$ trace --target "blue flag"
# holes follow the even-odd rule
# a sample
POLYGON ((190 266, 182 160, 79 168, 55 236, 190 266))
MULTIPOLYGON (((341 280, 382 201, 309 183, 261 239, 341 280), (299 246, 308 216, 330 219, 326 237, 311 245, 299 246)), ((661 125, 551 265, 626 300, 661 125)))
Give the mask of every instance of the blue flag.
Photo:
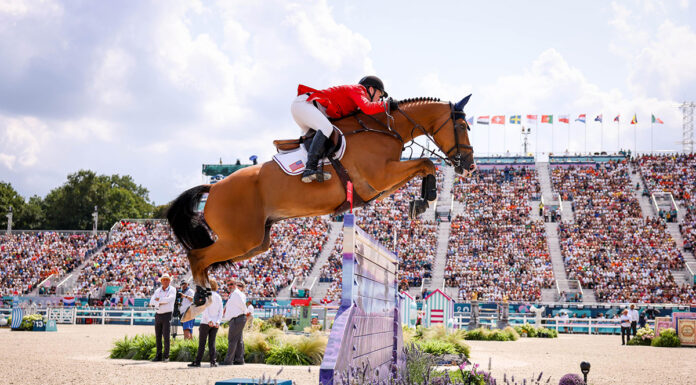
POLYGON ((521 115, 511 115, 509 118, 509 123, 512 124, 520 124, 521 122, 521 115))
POLYGON ((597 116, 596 117, 594 120, 600 122, 602 122, 602 114, 601 114, 597 116))

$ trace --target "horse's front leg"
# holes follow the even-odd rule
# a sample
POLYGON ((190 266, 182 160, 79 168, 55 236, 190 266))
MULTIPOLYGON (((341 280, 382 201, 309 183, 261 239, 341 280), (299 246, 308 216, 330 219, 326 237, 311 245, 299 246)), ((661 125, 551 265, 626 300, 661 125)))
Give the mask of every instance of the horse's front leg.
POLYGON ((406 161, 391 161, 377 174, 368 179, 368 183, 378 191, 383 192, 383 196, 387 196, 401 187, 417 176, 423 176, 421 194, 421 199, 410 202, 409 213, 410 218, 414 218, 426 211, 429 206, 427 201, 433 201, 437 198, 436 191, 436 168, 430 159, 417 159, 406 161))

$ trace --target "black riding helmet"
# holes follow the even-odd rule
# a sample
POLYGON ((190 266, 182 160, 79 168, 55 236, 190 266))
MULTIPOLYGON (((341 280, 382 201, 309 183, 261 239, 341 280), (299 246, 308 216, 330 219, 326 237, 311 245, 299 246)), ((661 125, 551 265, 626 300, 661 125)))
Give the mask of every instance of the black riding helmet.
POLYGON ((388 93, 385 91, 383 82, 378 77, 374 76, 364 76, 359 82, 359 84, 364 86, 367 90, 368 87, 372 87, 382 92, 383 96, 383 97, 387 97, 388 93))

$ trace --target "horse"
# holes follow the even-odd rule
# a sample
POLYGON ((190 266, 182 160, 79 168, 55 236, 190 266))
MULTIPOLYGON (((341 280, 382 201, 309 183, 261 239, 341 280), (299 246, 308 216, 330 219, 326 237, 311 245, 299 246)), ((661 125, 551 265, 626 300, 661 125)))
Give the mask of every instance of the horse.
POLYGON ((335 214, 350 207, 346 203, 348 192, 343 181, 348 176, 354 187, 356 206, 388 196, 415 177, 423 177, 422 200, 411 203, 415 215, 424 212, 428 201, 436 200, 435 165, 429 158, 401 160, 406 144, 417 144, 415 138, 425 136, 437 146, 444 155, 439 157, 445 162, 454 166, 457 174, 467 174, 475 170, 473 151, 468 135, 469 128, 464 110, 470 95, 455 103, 443 102, 435 98, 416 98, 399 101, 396 110, 374 115, 358 113, 333 122, 344 135, 345 151, 339 165, 334 162, 326 169, 333 177, 321 183, 303 183, 300 177, 288 175, 273 161, 240 169, 217 183, 197 186, 186 191, 173 201, 167 213, 167 219, 177 239, 187 251, 192 275, 197 287, 193 310, 204 304, 208 291, 208 269, 229 263, 243 261, 268 250, 270 246, 270 229, 273 224, 284 219, 335 214), (202 213, 195 210, 204 193, 209 195, 202 213))

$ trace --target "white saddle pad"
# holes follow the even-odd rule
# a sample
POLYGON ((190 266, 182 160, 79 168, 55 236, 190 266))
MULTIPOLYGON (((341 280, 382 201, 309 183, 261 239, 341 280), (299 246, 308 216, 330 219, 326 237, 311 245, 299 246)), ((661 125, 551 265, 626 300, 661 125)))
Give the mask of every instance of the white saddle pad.
MULTIPOLYGON (((272 157, 273 159, 286 174, 291 175, 300 175, 305 169, 308 154, 303 144, 301 144, 298 148, 293 150, 280 152, 272 157)), ((346 142, 345 137, 341 141, 341 145, 338 151, 333 156, 334 159, 341 160, 345 152, 346 142)), ((325 166, 330 164, 329 158, 323 158, 320 163, 325 166)))

